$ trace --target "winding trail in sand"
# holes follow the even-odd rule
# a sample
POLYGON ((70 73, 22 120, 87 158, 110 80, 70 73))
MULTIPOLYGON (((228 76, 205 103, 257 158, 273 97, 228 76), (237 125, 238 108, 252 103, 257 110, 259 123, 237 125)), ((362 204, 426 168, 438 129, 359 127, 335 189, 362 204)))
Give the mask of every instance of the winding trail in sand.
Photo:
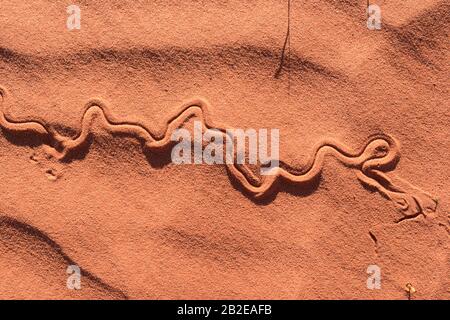
MULTIPOLYGON (((419 214, 436 211, 437 201, 423 191, 398 178, 391 179, 383 171, 391 171, 400 157, 398 142, 388 135, 382 134, 376 134, 369 138, 364 147, 357 153, 341 142, 333 139, 324 139, 317 143, 313 153, 303 170, 294 169, 299 173, 290 172, 287 165, 282 162, 280 166, 271 169, 269 174, 258 178, 243 164, 238 166, 236 162, 226 165, 229 173, 238 180, 247 193, 256 198, 262 198, 277 190, 277 186, 282 179, 290 183, 299 184, 308 183, 321 173, 326 156, 330 155, 336 158, 345 166, 356 170, 357 178, 368 186, 374 188, 393 202, 405 217, 415 217, 419 214)), ((46 153, 59 160, 69 159, 71 152, 84 145, 91 131, 92 123, 98 115, 101 119, 102 126, 111 132, 119 132, 134 136, 143 141, 146 150, 150 152, 166 148, 172 143, 171 139, 172 133, 190 119, 195 118, 201 120, 203 130, 215 129, 234 140, 225 127, 214 122, 210 113, 210 105, 205 99, 197 98, 182 105, 176 113, 168 119, 163 132, 155 133, 141 123, 125 121, 116 118, 105 103, 99 99, 92 99, 86 103, 81 121, 79 134, 74 138, 67 137, 60 134, 49 125, 39 120, 31 121, 16 121, 6 115, 2 108, 0 115, 0 125, 4 128, 11 131, 29 131, 48 136, 50 143, 45 146, 46 153)), ((0 91, 3 101, 7 101, 8 91, 0 85, 0 91)), ((235 161, 237 155, 233 149, 235 161)))

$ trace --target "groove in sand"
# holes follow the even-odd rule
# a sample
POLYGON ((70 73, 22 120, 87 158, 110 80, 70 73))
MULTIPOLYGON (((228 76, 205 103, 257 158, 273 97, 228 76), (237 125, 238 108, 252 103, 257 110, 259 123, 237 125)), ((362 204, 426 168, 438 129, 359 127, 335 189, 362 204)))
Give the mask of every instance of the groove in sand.
MULTIPOLYGON (((300 185, 309 183, 321 173, 326 156, 331 155, 340 161, 343 165, 356 171, 357 178, 367 187, 374 189, 393 202, 405 217, 415 216, 436 210, 437 202, 428 194, 394 175, 390 177, 385 172, 393 170, 400 157, 398 142, 386 134, 376 134, 369 138, 364 147, 360 151, 355 152, 339 141, 332 139, 324 139, 315 145, 314 151, 306 166, 301 170, 292 168, 280 160, 280 166, 273 169, 271 175, 256 177, 246 165, 225 164, 229 174, 239 182, 244 191, 256 199, 263 198, 276 191, 281 181, 300 185)), ((190 119, 195 118, 202 122, 203 130, 214 129, 228 135, 225 128, 230 128, 216 124, 211 118, 209 103, 203 99, 197 98, 182 105, 178 112, 169 118, 163 131, 155 134, 144 125, 136 122, 118 120, 111 112, 104 102, 98 99, 90 99, 85 106, 81 122, 81 130, 77 137, 72 138, 61 135, 49 125, 40 120, 28 121, 16 121, 7 116, 2 109, 0 113, 0 127, 13 132, 33 132, 47 137, 48 143, 43 141, 45 151, 56 159, 61 160, 69 158, 72 151, 84 145, 90 133, 93 122, 97 115, 101 120, 103 127, 111 132, 119 132, 135 136, 144 142, 144 151, 150 152, 167 148, 172 143, 171 138, 172 133, 190 119)), ((7 101, 8 91, 0 86, 0 94, 3 99, 3 103, 7 101)), ((237 154, 233 151, 235 159, 237 154)))

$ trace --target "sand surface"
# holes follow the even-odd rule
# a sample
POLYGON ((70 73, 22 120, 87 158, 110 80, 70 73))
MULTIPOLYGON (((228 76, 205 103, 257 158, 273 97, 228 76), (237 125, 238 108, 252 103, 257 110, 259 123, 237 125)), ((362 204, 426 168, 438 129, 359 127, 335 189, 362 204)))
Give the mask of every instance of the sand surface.
MULTIPOLYGON (((0 144, 0 298, 71 299, 407 299, 406 283, 414 285, 413 299, 450 299, 449 218, 450 184, 450 116, 448 86, 450 4, 440 0, 377 1, 382 10, 382 30, 372 31, 366 27, 366 0, 291 0, 289 20, 288 1, 254 0, 76 1, 81 10, 81 30, 67 30, 67 1, 30 0, 26 1, 0 0, 0 91, 1 95, 0 144), (162 136, 170 120, 184 106, 191 110, 200 101, 205 104, 212 122, 224 128, 276 128, 280 130, 280 158, 294 175, 301 175, 315 158, 317 148, 330 140, 356 153, 364 151, 374 136, 389 140, 390 161, 379 168, 383 177, 367 178, 362 169, 328 155, 318 167, 320 174, 302 184, 282 177, 272 183, 240 181, 238 172, 225 165, 176 165, 171 162, 170 149, 153 147, 151 135, 162 136), (67 266, 76 264, 82 269, 81 290, 67 289, 67 266), (380 266, 382 289, 367 289, 368 265, 380 266), (111 117, 126 124, 118 129, 111 117)), ((193 118, 178 124, 192 129, 193 118)))

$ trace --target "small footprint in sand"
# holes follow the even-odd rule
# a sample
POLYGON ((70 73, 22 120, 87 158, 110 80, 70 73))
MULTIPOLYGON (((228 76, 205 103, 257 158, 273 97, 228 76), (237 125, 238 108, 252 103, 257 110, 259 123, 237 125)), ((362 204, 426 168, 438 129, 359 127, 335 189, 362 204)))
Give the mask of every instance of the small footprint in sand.
POLYGON ((51 167, 49 167, 44 163, 48 160, 47 159, 46 157, 40 157, 37 153, 33 153, 29 158, 30 159, 29 161, 34 164, 45 170, 45 174, 49 181, 55 181, 60 178, 61 175, 59 171, 51 167))
POLYGON ((37 156, 34 154, 33 153, 30 157, 30 162, 34 164, 39 164, 39 160, 37 156))
POLYGON ((47 171, 46 169, 46 175, 49 180, 54 181, 58 179, 59 177, 58 172, 56 170, 52 169, 48 169, 47 171))

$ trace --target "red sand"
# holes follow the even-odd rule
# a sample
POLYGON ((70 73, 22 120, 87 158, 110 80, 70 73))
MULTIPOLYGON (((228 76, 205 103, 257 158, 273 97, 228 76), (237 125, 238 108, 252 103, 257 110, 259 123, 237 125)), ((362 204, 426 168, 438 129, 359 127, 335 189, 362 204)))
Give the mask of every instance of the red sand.
POLYGON ((0 85, 2 89, 0 149, 1 164, 0 239, 0 298, 213 299, 407 299, 406 283, 415 287, 414 299, 449 299, 449 130, 450 116, 448 103, 449 45, 448 36, 449 4, 444 1, 380 1, 383 19, 381 31, 369 31, 366 26, 366 1, 292 1, 289 38, 283 55, 287 26, 287 1, 152 1, 132 1, 132 5, 117 1, 81 1, 81 30, 66 30, 67 1, 3 1, 0 13, 0 85), (142 129, 163 133, 168 121, 184 104, 197 98, 210 102, 207 108, 213 122, 224 128, 280 128, 280 159, 299 175, 314 160, 319 172, 305 184, 279 177, 273 186, 261 181, 262 196, 232 168, 224 165, 175 165, 170 162, 170 151, 143 147, 136 135, 144 139, 142 129), (381 171, 395 184, 390 186, 381 178, 366 180, 373 172, 329 156, 319 161, 314 150, 330 140, 357 152, 365 149, 374 133, 391 141, 389 155, 396 155, 381 171), (77 265, 82 269, 81 290, 69 290, 66 286, 68 265, 77 265), (366 285, 368 265, 378 265, 381 270, 381 289, 369 290, 366 285), (138 125, 118 129, 94 105, 102 105, 115 119, 138 125), (408 210, 399 210, 398 195, 409 200, 408 210), (72 141, 82 132, 82 142, 72 141))

